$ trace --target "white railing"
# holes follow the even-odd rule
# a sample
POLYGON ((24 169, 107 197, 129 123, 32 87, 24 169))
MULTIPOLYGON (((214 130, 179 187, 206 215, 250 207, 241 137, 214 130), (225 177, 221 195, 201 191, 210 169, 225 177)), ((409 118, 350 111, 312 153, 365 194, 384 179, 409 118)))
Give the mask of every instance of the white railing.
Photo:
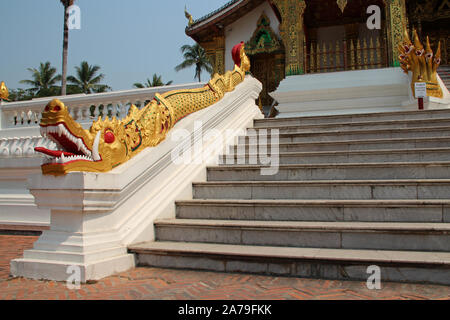
POLYGON ((56 98, 64 102, 69 109, 71 116, 85 127, 88 128, 92 122, 100 116, 104 117, 109 116, 115 116, 120 119, 126 116, 131 104, 142 107, 149 101, 153 99, 156 93, 164 93, 172 90, 197 88, 202 87, 205 83, 193 83, 189 84, 176 85, 102 93, 88 95, 84 94, 52 97, 34 99, 29 101, 11 102, 0 102, 0 158, 41 157, 33 151, 35 147, 52 147, 54 143, 40 136, 39 129, 39 125, 42 113, 47 103, 56 98))
POLYGON ((139 89, 93 94, 88 95, 84 94, 42 98, 34 99, 29 101, 11 102, 3 102, 0 104, 1 114, 1 120, 0 129, 25 128, 38 126, 41 118, 41 114, 47 103, 55 98, 59 99, 66 104, 72 117, 77 121, 81 123, 91 122, 96 119, 100 115, 104 116, 109 115, 115 116, 120 119, 126 115, 131 104, 142 107, 146 102, 152 100, 156 93, 164 93, 172 90, 198 88, 204 85, 204 83, 193 83, 191 84, 175 85, 159 87, 139 89))
POLYGON ((50 211, 45 209, 39 209, 34 204, 27 188, 27 174, 32 173, 39 173, 41 164, 44 158, 42 154, 34 152, 35 147, 43 147, 49 149, 55 149, 55 144, 47 138, 43 138, 40 133, 39 123, 41 119, 41 114, 48 102, 55 98, 59 99, 65 103, 69 109, 72 116, 86 128, 101 114, 105 117, 107 113, 121 118, 126 115, 131 104, 142 107, 146 101, 152 100, 156 93, 162 93, 173 90, 202 87, 204 83, 189 84, 121 91, 87 95, 73 95, 61 97, 50 97, 19 102, 0 102, 0 225, 50 225, 50 211))

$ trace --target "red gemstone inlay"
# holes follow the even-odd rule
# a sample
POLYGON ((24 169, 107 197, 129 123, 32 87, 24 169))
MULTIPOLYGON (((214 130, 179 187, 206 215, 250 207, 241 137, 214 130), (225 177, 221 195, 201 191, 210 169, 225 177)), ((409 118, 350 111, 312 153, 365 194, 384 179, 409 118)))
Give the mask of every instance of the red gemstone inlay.
POLYGON ((107 131, 104 136, 104 139, 106 143, 110 144, 114 142, 115 141, 115 137, 113 133, 111 131, 107 131))

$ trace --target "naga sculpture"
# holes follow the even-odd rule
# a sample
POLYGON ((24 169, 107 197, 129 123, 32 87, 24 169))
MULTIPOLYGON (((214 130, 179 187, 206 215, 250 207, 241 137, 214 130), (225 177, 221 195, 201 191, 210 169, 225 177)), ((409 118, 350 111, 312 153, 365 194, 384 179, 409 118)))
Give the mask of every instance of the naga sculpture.
POLYGON ((412 90, 415 95, 415 82, 425 82, 427 89, 427 95, 438 98, 443 98, 443 92, 437 79, 437 69, 441 62, 441 44, 439 43, 435 55, 433 52, 430 45, 429 39, 427 36, 426 47, 423 46, 416 31, 413 31, 414 45, 410 39, 407 31, 405 27, 404 34, 404 43, 398 47, 400 54, 399 58, 401 66, 405 73, 412 72, 412 90))
POLYGON ((40 124, 41 134, 56 143, 58 150, 49 150, 41 147, 35 148, 36 151, 47 155, 47 162, 42 165, 42 174, 61 175, 74 171, 107 172, 127 161, 146 148, 158 145, 178 121, 190 114, 210 106, 221 100, 225 93, 232 91, 239 83, 243 82, 246 74, 250 69, 250 62, 245 53, 243 41, 232 49, 233 58, 235 66, 233 71, 229 71, 224 75, 215 74, 203 88, 184 90, 176 90, 161 94, 156 94, 154 99, 147 105, 140 110, 134 104, 130 107, 127 117, 121 120, 115 118, 102 120, 101 117, 91 126, 90 130, 86 130, 70 116, 68 108, 61 101, 54 99, 45 107, 40 124))
POLYGON ((9 94, 8 89, 3 81, 0 84, 0 100, 7 100, 8 102, 9 94))

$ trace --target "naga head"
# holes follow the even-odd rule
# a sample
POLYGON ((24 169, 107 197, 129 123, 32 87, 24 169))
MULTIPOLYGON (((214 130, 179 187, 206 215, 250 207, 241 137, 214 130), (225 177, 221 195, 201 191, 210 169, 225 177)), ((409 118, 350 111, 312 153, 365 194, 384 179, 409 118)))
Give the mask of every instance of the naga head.
POLYGON ((233 47, 232 52, 232 56, 233 60, 235 63, 235 65, 239 66, 242 71, 246 72, 250 71, 250 61, 248 57, 245 52, 245 46, 244 42, 241 42, 233 47))
POLYGON ((412 81, 411 86, 414 93, 415 89, 415 82, 425 82, 427 87, 427 94, 430 96, 439 98, 443 98, 443 92, 437 79, 437 69, 441 62, 441 51, 440 42, 438 43, 438 47, 435 54, 431 48, 430 42, 428 36, 427 38, 425 48, 422 44, 416 31, 413 31, 413 36, 414 44, 411 40, 405 27, 404 32, 404 42, 398 48, 400 55, 399 54, 400 65, 405 73, 412 72, 412 81))
POLYGON ((34 150, 47 155, 47 161, 42 166, 42 170, 43 174, 61 175, 74 171, 105 172, 126 161, 128 157, 128 151, 124 126, 116 118, 103 120, 100 118, 91 126, 90 130, 83 129, 81 125, 74 121, 70 115, 68 109, 61 101, 54 98, 46 107, 42 115, 42 119, 40 124, 42 136, 46 137, 53 141, 57 146, 57 150, 50 150, 39 147, 34 150))
POLYGON ((9 97, 9 93, 8 89, 3 81, 0 84, 0 100, 7 100, 7 102, 9 97))

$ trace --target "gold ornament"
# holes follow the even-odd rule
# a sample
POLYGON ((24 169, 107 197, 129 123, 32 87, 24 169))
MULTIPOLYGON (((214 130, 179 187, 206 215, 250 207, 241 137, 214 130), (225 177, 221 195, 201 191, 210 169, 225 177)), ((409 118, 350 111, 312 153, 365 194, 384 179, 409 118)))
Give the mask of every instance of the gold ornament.
POLYGON ((215 74, 208 84, 201 88, 176 90, 161 94, 156 94, 154 99, 150 103, 140 110, 132 104, 126 118, 120 121, 114 117, 111 121, 107 116, 105 120, 99 119, 91 125, 90 130, 86 130, 71 117, 68 109, 61 101, 54 99, 45 107, 40 125, 42 135, 55 142, 59 150, 50 150, 43 148, 36 148, 35 150, 50 157, 46 164, 41 165, 43 174, 62 175, 72 171, 106 172, 127 161, 146 148, 155 146, 165 139, 167 134, 179 120, 192 113, 210 106, 221 100, 226 92, 233 91, 236 86, 244 80, 246 72, 250 70, 250 62, 242 45, 240 50, 241 66, 235 65, 234 71, 229 71, 224 75, 215 74))
POLYGON ((342 13, 344 13, 345 7, 346 9, 347 1, 348 0, 337 0, 337 3, 342 13))
POLYGON ((9 93, 8 89, 5 84, 6 83, 2 81, 0 84, 0 100, 5 100, 9 101, 9 93))
POLYGON ((188 27, 191 27, 194 23, 194 22, 193 18, 191 14, 187 12, 187 9, 185 5, 185 16, 188 20, 188 27))
POLYGON ((398 45, 400 66, 404 71, 405 73, 412 72, 412 82, 411 86, 414 93, 415 91, 415 82, 425 82, 427 87, 427 95, 432 97, 443 98, 443 92, 437 80, 437 69, 441 62, 441 45, 439 41, 437 52, 433 53, 430 44, 428 36, 425 49, 421 42, 415 29, 413 32, 414 44, 410 40, 406 27, 404 30, 404 43, 398 45))

